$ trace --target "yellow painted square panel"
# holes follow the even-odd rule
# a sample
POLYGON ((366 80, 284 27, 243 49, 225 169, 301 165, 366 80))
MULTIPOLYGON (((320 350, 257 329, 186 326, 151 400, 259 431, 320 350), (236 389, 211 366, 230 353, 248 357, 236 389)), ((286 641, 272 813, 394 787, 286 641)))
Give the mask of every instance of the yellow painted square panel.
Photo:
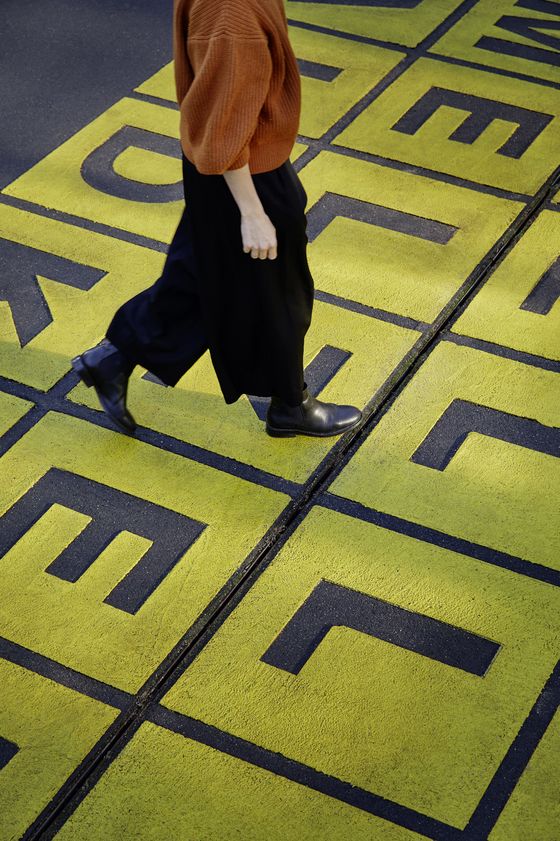
POLYGON ((299 172, 308 197, 307 212, 309 244, 308 259, 318 289, 371 306, 424 321, 433 320, 496 241, 523 208, 522 204, 335 153, 321 152, 299 172))
MULTIPOLYGON (((556 12, 557 2, 521 4, 515 0, 478 0, 474 7, 430 48, 433 52, 524 74, 533 77, 559 82, 558 55, 558 21, 560 17, 560 7, 556 12)), ((503 77, 497 77, 497 85, 501 85, 503 77)))
POLYGON ((0 766, 0 838, 4 841, 17 841, 91 749, 118 715, 117 710, 4 660, 0 660, 0 685, 2 689, 2 702, 0 706, 0 733, 1 753, 7 761, 0 766))
POLYGON ((533 222, 498 266, 454 325, 452 332, 470 336, 560 361, 560 213, 544 210, 533 222))
POLYGON ((560 492, 560 380, 557 374, 466 347, 442 343, 433 352, 329 488, 331 492, 377 509, 467 540, 560 570, 560 519, 557 499, 560 492))
MULTIPOLYGON (((207 351, 172 389, 145 379, 145 369, 137 368, 130 379, 127 404, 138 423, 225 456, 297 482, 304 482, 326 455, 337 439, 332 437, 295 436, 291 438, 274 438, 267 435, 264 426, 264 416, 270 399, 243 395, 233 404, 225 404, 209 355, 207 351)), ((418 338, 418 332, 316 300, 312 322, 306 337, 304 363, 307 382, 311 384, 315 375, 323 384, 318 393, 309 386, 313 394, 324 401, 363 407, 383 384, 418 338)), ((95 392, 80 384, 68 395, 71 399, 101 411, 95 392)))
POLYGON ((495 827, 489 836, 490 841, 557 841, 560 837, 560 713, 557 712, 523 773, 495 827))
POLYGON ((328 509, 315 506, 266 569, 162 701, 163 705, 361 788, 463 829, 550 673, 560 650, 559 589, 328 509))
POLYGON ((70 369, 70 359, 102 338, 115 311, 123 302, 158 279, 166 255, 109 237, 4 205, 0 205, 0 245, 8 269, 12 272, 11 287, 14 296, 0 302, 0 375, 46 391, 70 369), (25 294, 25 306, 20 305, 22 286, 25 294))
POLYGON ((409 46, 415 46, 426 37, 457 8, 461 5, 460 0, 395 0, 378 1, 353 5, 339 2, 298 2, 298 0, 286 0, 285 6, 288 19, 312 24, 346 33, 359 35, 409 46))
POLYGON ((131 98, 123 98, 4 189, 6 194, 110 226, 169 243, 176 229, 184 204, 179 138, 179 115, 174 109, 131 98))
MULTIPOLYGON (((376 84, 404 58, 404 53, 389 49, 291 25, 289 29, 289 37, 296 56, 300 61, 310 65, 309 71, 301 70, 301 110, 299 132, 302 136, 319 138, 376 84)), ((135 89, 140 93, 176 102, 175 82, 173 72, 173 63, 169 63, 135 89)))
POLYGON ((418 165, 483 184, 529 194, 535 193, 557 166, 560 143, 560 90, 485 71, 424 58, 417 61, 366 108, 333 140, 334 144, 418 165))
POLYGON ((0 462, 1 475, 10 479, 0 483, 0 573, 3 585, 0 603, 0 635, 97 679, 131 692, 137 691, 263 536, 289 501, 289 497, 171 453, 60 414, 50 413, 7 452, 0 462))
POLYGON ((142 726, 55 837, 59 841, 88 841, 92 838, 119 841, 126 837, 141 837, 143 841, 214 841, 237 838, 247 841, 337 841, 350 838, 355 841, 413 841, 424 837, 389 823, 304 786, 147 722, 142 726))

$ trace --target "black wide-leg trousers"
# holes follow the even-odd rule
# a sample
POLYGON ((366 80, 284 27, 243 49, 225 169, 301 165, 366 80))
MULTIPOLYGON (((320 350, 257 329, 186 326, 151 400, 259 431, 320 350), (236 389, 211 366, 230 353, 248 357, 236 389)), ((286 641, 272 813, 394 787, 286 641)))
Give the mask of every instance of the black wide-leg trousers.
POLYGON ((303 344, 312 316, 314 285, 307 261, 306 207, 307 195, 289 159, 274 170, 251 175, 264 209, 277 231, 277 258, 260 260, 243 251, 240 212, 223 175, 204 175, 183 155, 183 177, 185 207, 168 252, 162 274, 156 282, 118 308, 105 335, 134 364, 140 364, 168 385, 174 385, 208 349, 226 403, 233 403, 243 394, 279 397, 292 406, 301 402, 303 386, 303 344))

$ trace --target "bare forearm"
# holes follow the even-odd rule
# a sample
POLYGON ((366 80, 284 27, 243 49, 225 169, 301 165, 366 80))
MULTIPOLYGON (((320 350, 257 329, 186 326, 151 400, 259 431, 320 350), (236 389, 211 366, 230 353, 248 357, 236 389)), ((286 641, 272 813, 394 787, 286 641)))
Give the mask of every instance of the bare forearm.
POLYGON ((252 215, 263 213, 263 206, 257 192, 247 163, 241 168, 224 172, 223 175, 234 198, 238 206, 242 216, 252 215))
POLYGON ((229 188, 239 208, 241 216, 241 235, 244 253, 251 253, 251 258, 268 259, 276 259, 277 253, 277 244, 276 231, 272 222, 266 213, 257 191, 248 164, 236 170, 229 170, 223 173, 229 188))

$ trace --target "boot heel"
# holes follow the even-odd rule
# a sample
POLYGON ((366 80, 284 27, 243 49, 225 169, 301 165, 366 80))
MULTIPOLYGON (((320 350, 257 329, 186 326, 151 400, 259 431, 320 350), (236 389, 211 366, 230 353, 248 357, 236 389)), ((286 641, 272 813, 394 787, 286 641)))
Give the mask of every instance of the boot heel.
POLYGON ((71 364, 73 369, 88 388, 94 384, 90 374, 87 368, 83 362, 80 356, 78 356, 72 359, 71 364))
POLYGON ((267 434, 273 437, 295 437, 296 433, 289 430, 285 430, 275 429, 266 424, 266 427, 265 427, 267 434))

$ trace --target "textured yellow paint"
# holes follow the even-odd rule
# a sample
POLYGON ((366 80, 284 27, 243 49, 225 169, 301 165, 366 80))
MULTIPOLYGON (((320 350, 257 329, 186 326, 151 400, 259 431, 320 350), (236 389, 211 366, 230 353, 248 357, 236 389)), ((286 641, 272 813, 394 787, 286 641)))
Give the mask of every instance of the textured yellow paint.
POLYGON ((308 196, 307 212, 312 214, 314 206, 327 193, 389 208, 414 216, 459 227, 445 245, 343 216, 336 216, 309 246, 309 262, 318 289, 392 312, 427 321, 433 320, 466 278, 523 207, 520 203, 508 201, 424 177, 414 175, 331 152, 322 152, 303 168, 300 175, 308 196))
MULTIPOLYGON (((456 826, 464 826, 558 658, 558 591, 543 584, 316 506, 165 700, 169 706, 456 826), (489 637, 503 646, 483 680, 341 626, 331 630, 297 677, 264 664, 259 658, 320 580, 325 578, 489 637)), ((118 536, 75 584, 44 573, 46 567, 92 519, 54 504, 1 561, 0 634, 99 679, 135 692, 193 622, 289 501, 288 497, 64 415, 49 414, 0 461, 0 515, 54 464, 209 523, 203 534, 134 617, 102 602, 142 554, 149 542, 125 531, 118 536)), ((330 489, 400 516, 543 563, 558 567, 558 460, 472 433, 443 473, 409 462, 410 456, 455 396, 558 426, 557 376, 450 344, 438 347, 330 489)), ((194 841, 225 839, 411 841, 416 835, 295 783, 147 723, 109 768, 57 837, 194 841)), ((327 191, 460 227, 446 246, 336 216, 308 250, 317 289, 417 319, 432 321, 523 205, 323 151, 299 173, 313 207, 327 191)), ((336 137, 340 144, 513 190, 534 191, 554 168, 559 135, 557 118, 518 161, 495 152, 516 127, 498 119, 470 146, 446 139, 467 113, 443 107, 411 138, 390 128, 432 84, 559 115, 559 91, 422 58, 336 137)), ((0 302, 0 375, 46 390, 68 370, 70 357, 101 338, 115 307, 157 278, 165 255, 4 206, 0 208, 0 236, 108 272, 87 294, 40 275, 39 281, 55 321, 21 350, 7 304, 0 302)), ((1 840, 16 841, 117 715, 117 711, 0 660, 0 734, 22 748, 0 773, 1 840)), ((129 403, 141 424, 292 480, 305 481, 336 439, 269 439, 246 398, 225 407, 207 353, 172 390, 132 377, 129 403)), ((89 187, 79 175, 84 159, 126 124, 178 138, 177 110, 124 98, 8 187, 7 194, 169 243, 184 203, 147 204, 114 198, 89 187)), ((558 306, 545 318, 517 309, 555 253, 557 217, 545 211, 485 285, 455 327, 456 331, 558 359, 558 306)), ((418 334, 317 300, 306 344, 306 365, 328 344, 347 350, 351 355, 319 397, 364 406, 410 348, 418 334)), ((289 28, 297 58, 341 71, 330 82, 303 75, 301 135, 318 138, 403 58, 404 53, 295 26, 289 28)), ((491 841, 558 841, 558 716, 536 752, 491 835, 491 841)), ((289 19, 414 46, 460 5, 459 0, 427 0, 412 10, 287 1, 289 19)), ((507 0, 481 0, 432 50, 554 80, 557 68, 475 48, 482 33, 535 45, 492 25, 503 14, 550 19, 507 0)), ((173 183, 181 176, 180 161, 131 147, 115 160, 116 173, 146 184, 173 183)), ((33 404, 0 393, 0 434, 11 427, 33 404)), ((174 101, 171 63, 136 90, 174 101)), ((70 398, 99 409, 94 393, 79 385, 70 398)), ((308 147, 296 142, 292 161, 308 147)))
POLYGON ((89 518, 57 506, 46 512, 0 561, 2 600, 0 608, 0 634, 84 673, 127 690, 136 691, 237 568, 289 501, 289 497, 124 436, 51 412, 11 449, 1 460, 2 475, 11 479, 0 484, 1 515, 52 466, 75 473, 207 523, 205 530, 134 616, 101 601, 134 564, 147 544, 141 538, 124 535, 107 548, 75 584, 65 581, 43 571, 87 524, 89 518))
MULTIPOLYGON (((303 136, 317 138, 321 136, 336 122, 379 81, 402 60, 405 54, 369 44, 361 43, 332 35, 296 27, 289 27, 289 33, 291 44, 298 59, 324 66, 335 71, 334 78, 330 81, 301 74, 301 91, 302 99, 299 132, 303 136)), ((137 89, 141 93, 175 101, 175 90, 171 64, 167 64, 137 89)))
POLYGON ((53 321, 22 349, 16 332, 9 305, 0 301, 0 374, 43 390, 48 389, 69 370, 71 358, 103 337, 108 324, 115 310, 127 299, 155 281, 159 275, 165 258, 162 254, 54 220, 2 205, 0 209, 0 237, 85 265, 107 272, 89 291, 74 288, 53 278, 40 278, 40 285, 50 310, 53 321))
POLYGON ((425 0, 415 8, 409 9, 391 8, 387 2, 387 8, 331 3, 296 2, 298 0, 286 0, 285 5, 287 17, 291 20, 309 23, 346 33, 356 34, 409 46, 415 46, 453 12, 460 4, 460 0, 425 0))
POLYGON ((560 384, 558 376, 554 373, 464 347, 443 344, 437 347, 390 409, 329 488, 332 492, 358 501, 368 506, 538 563, 560 568, 558 500, 560 478, 558 457, 471 432, 443 471, 409 461, 412 455, 453 400, 458 398, 538 421, 547 426, 560 427, 560 384))
POLYGON ((0 684, 2 688, 2 701, 0 705, 0 736, 16 744, 20 749, 0 772, 0 838, 4 841, 16 841, 63 784, 114 720, 118 711, 4 660, 0 660, 0 684))
POLYGON ((131 180, 141 181, 143 183, 160 185, 176 183, 182 179, 182 167, 180 159, 136 147, 129 147, 117 157, 114 163, 114 170, 120 175, 131 180))
MULTIPOLYGON (((267 435, 247 396, 242 396, 235 404, 225 404, 207 351, 172 390, 142 379, 144 369, 138 368, 131 379, 127 402, 137 420, 151 428, 295 481, 304 481, 325 456, 333 444, 333 438, 315 438, 304 436, 276 440, 267 435)), ((319 396, 321 400, 364 406, 419 337, 416 331, 410 330, 316 300, 312 323, 306 337, 304 365, 309 365, 324 346, 331 345, 351 354, 319 396)), ((79 384, 68 396, 74 400, 100 410, 95 393, 79 384)))
MULTIPOLYGON (((6 393, 0 392, 0 434, 4 434, 7 431, 17 422, 22 418, 33 405, 31 402, 22 399, 6 393)), ((4 352, 4 348, 2 348, 2 355, 4 352)))
POLYGON ((166 64, 155 73, 135 88, 136 92, 149 96, 170 101, 176 104, 176 95, 174 71, 174 64, 172 60, 166 64))
POLYGON ((559 768, 560 746, 560 714, 558 711, 524 772, 495 827, 489 837, 490 841, 557 841, 560 837, 560 779, 559 768))
MULTIPOLYGON (((101 146, 123 127, 129 125, 162 135, 178 139, 179 127, 178 112, 169 108, 130 98, 123 98, 4 189, 5 193, 75 215, 169 243, 174 233, 184 205, 184 200, 163 203, 131 201, 96 190, 84 181, 81 175, 81 166, 91 152, 101 146)), ((143 162, 135 178, 146 183, 166 183, 158 180, 161 155, 145 152, 143 162)), ((166 170, 164 178, 169 177, 166 170)))
POLYGON ((560 646, 558 619, 560 592, 556 588, 320 507, 314 508, 233 612, 162 701, 164 705, 431 816, 460 827, 465 825, 554 665, 560 646), (502 646, 483 679, 343 626, 331 629, 296 676, 259 660, 322 578, 435 618, 498 642, 502 646))
POLYGON ((59 841, 88 841, 93 838, 108 841, 120 841, 124 838, 140 838, 144 841, 221 841, 237 838, 247 841, 342 841, 413 841, 424 837, 389 823, 306 787, 149 723, 145 723, 55 837, 59 841))
MULTIPOLYGON (((558 82, 559 74, 557 61, 558 51, 530 38, 515 33, 495 25, 504 16, 522 19, 542 20, 543 26, 538 28, 539 32, 553 38, 557 37, 557 31, 546 28, 546 21, 557 21, 559 16, 531 8, 524 8, 514 0, 478 0, 474 7, 434 44, 431 50, 436 53, 459 58, 540 78, 558 82), (475 45, 484 36, 549 52, 551 57, 550 63, 533 60, 496 52, 475 45)), ((501 89, 503 77, 497 77, 497 88, 501 89)))
POLYGON ((549 313, 545 315, 521 309, 521 305, 543 275, 558 257, 558 243, 560 239, 560 214, 550 211, 543 211, 499 265, 453 327, 452 331, 554 359, 560 359, 560 300, 556 301, 549 313))
POLYGON ((415 164, 485 184, 521 192, 534 193, 557 166, 557 151, 560 145, 560 91, 519 79, 496 75, 486 71, 439 62, 434 59, 426 58, 418 60, 337 136, 332 143, 415 164), (436 86, 551 115, 555 117, 534 140, 520 158, 512 158, 497 151, 519 125, 502 121, 497 125, 492 124, 471 144, 448 139, 450 134, 467 118, 470 112, 448 107, 438 109, 412 136, 393 129, 393 125, 431 89, 436 86))

